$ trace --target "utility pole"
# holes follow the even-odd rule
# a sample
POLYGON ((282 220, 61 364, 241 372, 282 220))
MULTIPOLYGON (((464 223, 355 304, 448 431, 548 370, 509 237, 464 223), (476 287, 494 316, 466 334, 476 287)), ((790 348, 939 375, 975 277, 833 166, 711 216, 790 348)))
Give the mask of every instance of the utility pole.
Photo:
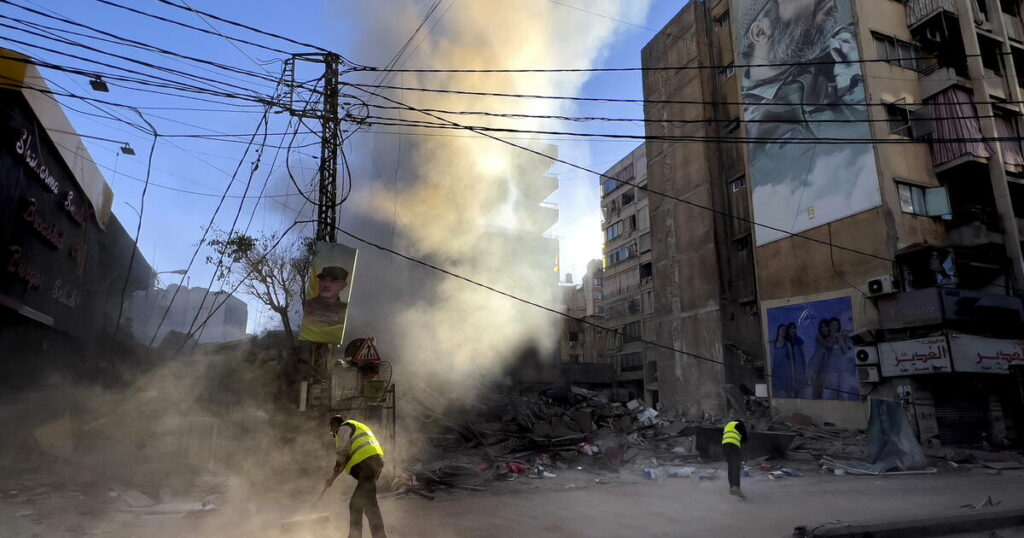
MULTIPOLYGON (((337 183, 338 169, 337 160, 340 141, 339 92, 341 58, 337 53, 318 53, 296 54, 285 62, 283 81, 288 93, 290 115, 319 120, 321 124, 321 149, 319 166, 316 229, 316 241, 335 243, 337 239, 337 183), (307 86, 297 74, 301 67, 322 65, 322 92, 307 86), (321 107, 310 106, 319 99, 321 107)), ((331 405, 331 375, 332 351, 336 346, 328 344, 315 344, 312 348, 310 362, 315 378, 309 382, 307 401, 312 409, 325 409, 331 405)))

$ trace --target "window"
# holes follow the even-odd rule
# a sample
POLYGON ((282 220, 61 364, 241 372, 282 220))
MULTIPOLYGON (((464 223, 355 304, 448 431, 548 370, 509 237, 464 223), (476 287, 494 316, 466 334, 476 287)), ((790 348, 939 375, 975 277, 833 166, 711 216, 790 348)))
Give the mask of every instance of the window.
POLYGON ((636 196, 635 191, 631 189, 623 193, 620 204, 623 208, 624 207, 630 204, 635 200, 636 196))
POLYGON ((649 290, 642 292, 642 303, 643 313, 650 314, 654 312, 654 290, 649 290))
POLYGON ((736 192, 742 189, 746 186, 745 178, 739 178, 729 182, 729 187, 731 192, 736 192))
POLYGON ((625 324, 622 328, 623 342, 627 343, 639 340, 641 337, 641 331, 642 329, 640 320, 625 324))
POLYGON ((897 183, 898 188, 901 210, 906 213, 921 215, 927 215, 925 195, 925 189, 921 187, 904 183, 897 183))
POLYGON ((721 80, 726 80, 734 75, 735 69, 733 64, 730 64, 724 67, 718 69, 718 75, 721 80))
POLYGON ((730 22, 730 17, 728 12, 726 12, 714 19, 714 23, 717 28, 722 28, 727 26, 730 22))
POLYGON ((610 241, 618 237, 622 234, 624 230, 623 221, 618 221, 605 229, 606 241, 610 241))
POLYGON ((606 195, 612 192, 617 189, 620 184, 617 180, 613 179, 606 179, 603 185, 603 194, 606 195))
POLYGON ((640 230, 646 230, 650 227, 649 208, 644 206, 643 208, 639 209, 637 213, 637 228, 640 230))
POLYGON ((637 219, 636 214, 627 216, 625 220, 626 224, 626 230, 631 233, 637 229, 637 219))
POLYGON ((889 132, 891 134, 908 138, 913 138, 913 130, 910 115, 910 110, 904 107, 890 104, 886 104, 884 108, 887 116, 889 132))
POLYGON ((610 252, 607 256, 607 265, 613 265, 621 262, 627 259, 631 256, 631 248, 628 246, 624 246, 610 252))
POLYGON ((741 252, 746 250, 750 248, 751 243, 749 234, 745 236, 735 240, 734 242, 737 252, 741 252))
POLYGON ((924 65, 924 54, 919 48, 912 44, 883 34, 876 33, 872 33, 875 42, 877 55, 879 59, 883 60, 892 65, 916 71, 921 71, 924 65))
POLYGON ((570 344, 570 345, 574 345, 578 343, 580 339, 580 333, 576 331, 571 331, 568 335, 568 340, 570 344))
POLYGON ((619 365, 620 372, 628 372, 641 371, 643 370, 644 358, 642 352, 638 352, 634 353, 627 353, 619 356, 619 365))
POLYGON ((624 183, 628 183, 632 182, 635 178, 634 166, 632 162, 630 162, 614 176, 621 182, 624 183))
POLYGON ((639 265, 639 274, 641 281, 651 278, 653 275, 653 266, 652 262, 646 262, 639 265))
POLYGON ((952 213, 947 189, 943 187, 927 188, 912 184, 897 182, 898 193, 900 202, 901 210, 906 213, 924 216, 950 218, 952 213))

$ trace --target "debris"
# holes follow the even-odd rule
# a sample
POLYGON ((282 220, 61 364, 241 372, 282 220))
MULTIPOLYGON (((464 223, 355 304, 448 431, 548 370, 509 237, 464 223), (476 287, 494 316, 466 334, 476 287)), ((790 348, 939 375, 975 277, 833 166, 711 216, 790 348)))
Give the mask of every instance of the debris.
POLYGON ((1002 501, 993 501, 992 497, 989 495, 981 502, 977 504, 972 504, 962 505, 961 508, 970 509, 976 509, 988 507, 994 507, 1000 505, 1002 501))
POLYGON ((660 476, 659 470, 655 468, 645 467, 642 471, 643 479, 653 481, 659 480, 660 476))
POLYGON ((665 469, 668 476, 673 478, 686 477, 693 477, 696 473, 696 469, 693 467, 669 467, 665 469))
POLYGON ((526 472, 526 468, 524 465, 517 462, 510 462, 506 464, 508 472, 512 474, 522 474, 526 472))
POLYGON ((132 508, 142 508, 151 507, 157 504, 157 503, 147 496, 137 490, 121 488, 114 488, 114 490, 118 496, 122 499, 132 508))
POLYGON ((787 476, 794 477, 801 477, 800 473, 793 469, 784 467, 779 470, 779 472, 780 472, 787 476))
POLYGON ((844 476, 846 473, 847 472, 843 469, 836 469, 835 468, 834 473, 836 476, 844 476))
POLYGON ((35 512, 31 510, 26 510, 15 513, 16 517, 26 517, 31 515, 35 512))
POLYGON ((51 454, 64 458, 70 458, 73 452, 75 444, 74 425, 69 415, 61 419, 38 428, 33 431, 33 436, 36 441, 43 450, 51 454))
POLYGON ((1018 462, 983 462, 982 465, 991 469, 1000 470, 1005 470, 1024 469, 1024 465, 1018 462))
POLYGON ((641 408, 644 405, 638 400, 635 399, 630 401, 626 404, 627 408, 631 411, 635 411, 641 408))
POLYGON ((810 416, 800 413, 794 413, 785 420, 790 424, 801 426, 813 426, 813 422, 810 416))
POLYGON ((777 479, 782 478, 786 476, 786 474, 781 471, 773 471, 769 473, 769 478, 772 479, 777 479))

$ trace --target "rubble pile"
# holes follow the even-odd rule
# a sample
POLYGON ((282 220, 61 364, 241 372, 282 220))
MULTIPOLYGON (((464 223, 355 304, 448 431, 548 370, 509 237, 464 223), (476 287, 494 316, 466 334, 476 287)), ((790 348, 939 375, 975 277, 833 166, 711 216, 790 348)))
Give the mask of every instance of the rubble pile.
POLYGON ((505 391, 487 394, 471 410, 454 413, 458 418, 438 413, 413 401, 411 412, 432 432, 419 438, 430 448, 424 456, 440 458, 432 461, 421 460, 410 464, 396 480, 395 491, 429 497, 438 488, 479 489, 491 480, 514 480, 520 477, 535 479, 556 478, 560 470, 571 469, 600 473, 621 471, 625 466, 635 467, 638 475, 643 467, 683 464, 698 460, 693 425, 658 412, 639 401, 612 402, 599 393, 574 386, 565 390, 531 391, 508 387, 505 391))

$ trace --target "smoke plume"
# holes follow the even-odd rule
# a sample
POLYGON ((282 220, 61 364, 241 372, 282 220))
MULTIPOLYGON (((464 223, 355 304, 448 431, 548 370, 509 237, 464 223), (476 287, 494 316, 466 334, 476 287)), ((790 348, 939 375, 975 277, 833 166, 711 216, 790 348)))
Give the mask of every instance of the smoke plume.
MULTIPOLYGON (((402 139, 381 132, 396 132, 398 127, 370 127, 378 133, 369 152, 357 154, 361 170, 378 181, 361 179, 363 194, 355 197, 343 217, 343 226, 369 227, 386 245, 539 304, 559 309, 556 263, 557 247, 542 238, 534 210, 539 200, 530 198, 528 190, 547 174, 552 161, 466 131, 433 131, 430 136, 412 135, 429 131, 405 129, 402 139)), ((396 376, 430 386, 437 393, 466 395, 473 379, 484 379, 502 371, 525 349, 534 348, 541 360, 552 365, 560 318, 459 280, 403 266, 407 263, 364 247, 356 277, 350 328, 386 334, 392 339, 384 344, 398 365, 396 376), (392 303, 391 310, 381 306, 383 299, 392 303)), ((536 69, 595 66, 623 25, 549 1, 473 0, 444 4, 411 43, 419 45, 404 63, 408 67, 471 69, 536 69)), ((455 74, 393 74, 385 84, 504 93, 578 95, 587 79, 584 73, 455 74)), ((368 22, 356 45, 353 60, 382 66, 418 24, 425 7, 419 2, 405 2, 402 7, 376 10, 367 4, 348 15, 368 22)), ((414 108, 551 115, 570 113, 565 103, 548 100, 474 97, 405 91, 378 91, 414 108)), ((621 20, 642 20, 648 2, 587 1, 586 9, 621 20)), ((534 130, 553 127, 541 121, 470 116, 447 116, 458 123, 534 130)), ((416 112, 370 108, 370 114, 412 120, 438 121, 416 112)), ((514 142, 556 156, 557 148, 520 137, 514 142)), ((350 89, 374 105, 395 105, 350 89)))

